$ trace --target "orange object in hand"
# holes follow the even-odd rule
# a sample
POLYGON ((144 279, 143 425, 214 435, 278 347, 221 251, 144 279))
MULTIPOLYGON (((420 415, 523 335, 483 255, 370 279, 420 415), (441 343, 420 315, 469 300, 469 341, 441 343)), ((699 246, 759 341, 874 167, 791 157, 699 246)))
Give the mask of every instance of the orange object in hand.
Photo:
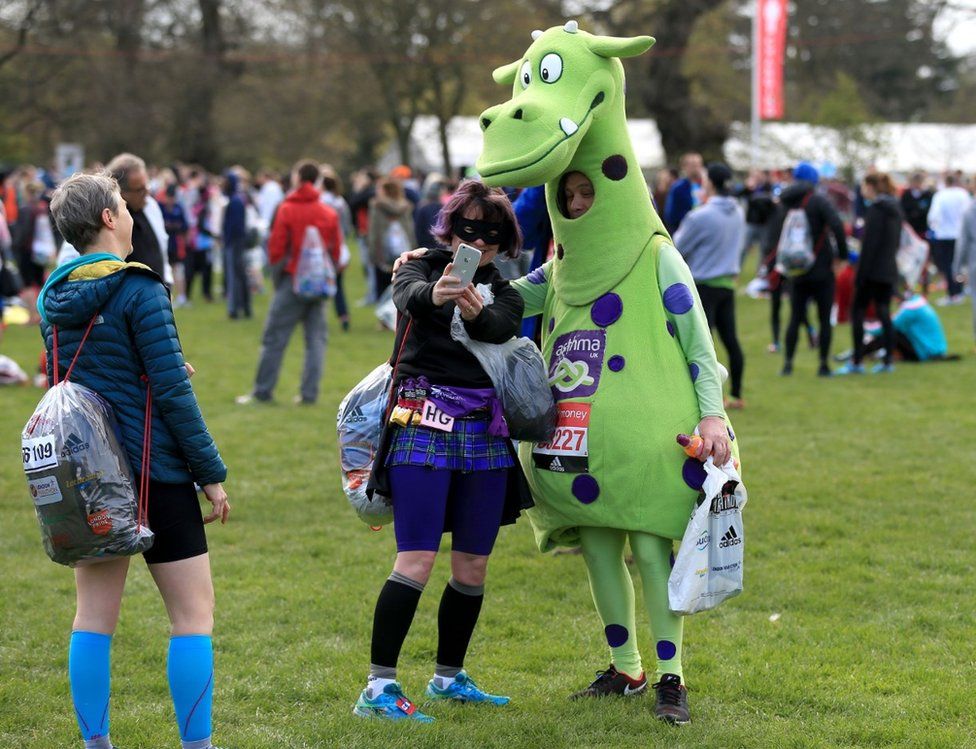
POLYGON ((703 439, 698 435, 694 435, 678 434, 676 438, 677 442, 688 456, 696 459, 700 448, 703 443, 703 439))

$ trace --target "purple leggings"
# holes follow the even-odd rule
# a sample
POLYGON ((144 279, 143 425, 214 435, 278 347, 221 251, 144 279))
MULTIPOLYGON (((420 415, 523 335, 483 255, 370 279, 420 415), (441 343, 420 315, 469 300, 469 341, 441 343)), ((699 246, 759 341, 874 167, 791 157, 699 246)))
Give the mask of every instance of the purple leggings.
POLYGON ((450 518, 452 530, 452 550, 483 556, 490 555, 499 530, 506 495, 507 473, 506 469, 468 472, 437 470, 424 466, 398 465, 389 469, 393 498, 394 528, 398 552, 411 551, 438 551, 446 520, 450 518))

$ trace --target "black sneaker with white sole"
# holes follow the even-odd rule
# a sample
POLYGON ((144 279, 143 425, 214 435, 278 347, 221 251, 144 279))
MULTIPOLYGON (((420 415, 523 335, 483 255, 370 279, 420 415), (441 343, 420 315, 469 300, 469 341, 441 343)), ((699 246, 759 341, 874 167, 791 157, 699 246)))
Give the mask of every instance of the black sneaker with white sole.
POLYGON ((609 696, 622 696, 626 697, 643 695, 646 691, 647 683, 646 675, 642 673, 638 678, 634 679, 619 671, 611 664, 606 671, 597 671, 597 678, 586 688, 570 695, 570 699, 595 698, 609 696))
POLYGON ((656 717, 673 725, 684 725, 690 723, 690 715, 688 704, 687 688, 681 683, 681 677, 675 674, 663 674, 658 682, 652 685, 656 693, 654 712, 656 717))

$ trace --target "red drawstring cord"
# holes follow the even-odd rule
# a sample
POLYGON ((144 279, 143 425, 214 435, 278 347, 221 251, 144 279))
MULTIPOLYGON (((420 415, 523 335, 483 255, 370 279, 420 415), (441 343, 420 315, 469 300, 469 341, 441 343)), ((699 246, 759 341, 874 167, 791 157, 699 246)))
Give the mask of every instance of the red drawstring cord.
MULTIPOLYGON (((141 379, 147 383, 146 404, 142 460, 137 515, 137 524, 140 529, 146 524, 148 509, 149 477, 151 442, 151 424, 152 400, 148 377, 144 374, 141 379)), ((62 382, 67 382, 73 368, 98 316, 97 313, 90 322, 69 365, 62 382)), ((59 384, 59 366, 57 326, 52 326, 53 346, 53 378, 55 386, 59 384)))
POLYGON ((140 529, 146 524, 148 510, 149 478, 150 471, 151 435, 152 399, 148 376, 143 374, 142 378, 146 383, 147 388, 142 459, 140 478, 139 498, 137 516, 137 524, 140 529))
MULTIPOLYGON (((98 316, 97 313, 89 323, 74 355, 64 376, 63 381, 67 381, 74 366, 98 316)), ((59 366, 57 326, 52 326, 53 346, 53 379, 55 385, 59 384, 59 366)))

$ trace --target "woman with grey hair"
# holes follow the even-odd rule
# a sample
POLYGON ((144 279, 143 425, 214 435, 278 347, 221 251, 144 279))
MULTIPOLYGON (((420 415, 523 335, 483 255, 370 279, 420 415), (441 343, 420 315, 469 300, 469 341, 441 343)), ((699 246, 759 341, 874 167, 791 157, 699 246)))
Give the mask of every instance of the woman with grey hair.
MULTIPOLYGON (((131 251, 133 221, 115 178, 77 173, 60 186, 51 199, 51 211, 61 233, 82 254, 53 272, 37 300, 47 352, 49 383, 64 378, 53 370, 52 361, 72 362, 72 381, 96 391, 112 406, 130 464, 148 472, 148 524, 156 538, 144 557, 172 621, 167 671, 183 749, 210 749, 213 678, 212 634, 214 597, 204 524, 219 519, 225 523, 231 508, 222 485, 227 471, 204 422, 189 380, 194 370, 184 361, 168 293, 159 276, 144 264, 124 262, 131 251), (194 483, 201 485, 213 511, 203 518, 194 483), (149 443, 149 469, 142 463, 144 438, 149 443), (144 433, 147 405, 151 409, 150 436, 144 433), (59 357, 53 359, 56 334, 59 357)), ((129 561, 124 557, 75 568, 77 607, 69 646, 69 680, 78 724, 87 749, 112 749, 109 733, 110 645, 119 614, 129 561)))

